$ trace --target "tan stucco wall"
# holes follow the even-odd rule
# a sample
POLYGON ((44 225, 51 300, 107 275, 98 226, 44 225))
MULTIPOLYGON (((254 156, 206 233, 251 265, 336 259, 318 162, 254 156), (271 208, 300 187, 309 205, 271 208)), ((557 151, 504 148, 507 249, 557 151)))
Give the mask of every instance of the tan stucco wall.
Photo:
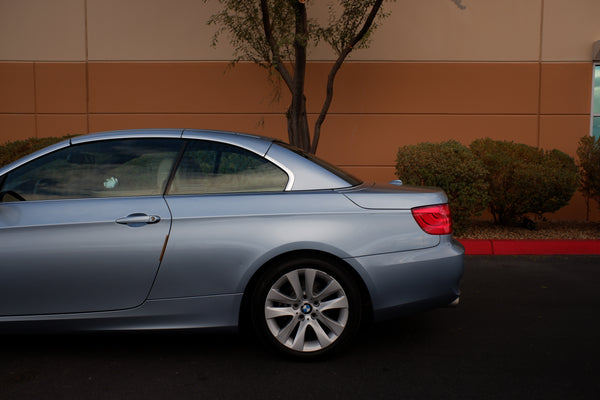
POLYGON ((86 47, 85 0, 0 0, 0 60, 81 61, 86 60, 86 47))
MULTIPOLYGON (((371 48, 351 55, 353 60, 402 61, 589 61, 593 42, 600 39, 600 26, 597 22, 600 4, 597 0, 464 0, 466 10, 459 10, 450 0, 399 0, 385 5, 385 9, 392 13, 376 33, 371 48)), ((175 0, 0 0, 0 60, 14 61, 159 60, 194 60, 215 61, 230 60, 232 52, 225 38, 215 50, 209 45, 215 28, 206 25, 209 16, 217 10, 217 1, 175 0)), ((313 1, 309 12, 317 18, 326 18, 327 2, 313 1)), ((323 47, 311 52, 312 60, 332 60, 332 52, 323 47)))
POLYGON ((600 1, 594 0, 544 0, 544 27, 542 61, 590 61, 593 42, 600 40, 600 25, 599 21, 600 11, 600 1))

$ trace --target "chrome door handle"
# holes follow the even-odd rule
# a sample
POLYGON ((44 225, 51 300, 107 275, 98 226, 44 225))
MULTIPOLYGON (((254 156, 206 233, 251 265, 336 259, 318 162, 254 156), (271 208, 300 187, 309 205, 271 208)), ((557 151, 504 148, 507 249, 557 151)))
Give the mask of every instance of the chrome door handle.
POLYGON ((147 224, 152 224, 157 223, 161 220, 160 216, 156 215, 149 215, 142 213, 135 213, 129 215, 125 217, 118 218, 115 222, 121 224, 126 224, 132 226, 139 226, 147 224))

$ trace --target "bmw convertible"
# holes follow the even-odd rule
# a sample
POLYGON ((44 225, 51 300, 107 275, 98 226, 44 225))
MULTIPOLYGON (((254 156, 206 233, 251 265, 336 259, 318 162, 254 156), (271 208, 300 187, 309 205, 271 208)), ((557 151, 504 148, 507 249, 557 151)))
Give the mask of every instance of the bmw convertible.
POLYGON ((277 140, 245 134, 200 130, 132 130, 98 133, 71 138, 30 155, 0 169, 0 331, 13 329, 120 330, 224 328, 247 326, 269 346, 285 354, 307 358, 323 356, 348 345, 363 324, 458 302, 464 250, 453 238, 450 211, 445 193, 437 188, 363 182, 312 155, 277 140))

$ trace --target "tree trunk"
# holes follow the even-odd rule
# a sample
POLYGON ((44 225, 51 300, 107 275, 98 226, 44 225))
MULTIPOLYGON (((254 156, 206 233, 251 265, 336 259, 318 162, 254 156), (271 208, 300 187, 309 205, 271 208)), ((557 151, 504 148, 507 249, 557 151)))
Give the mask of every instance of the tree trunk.
POLYGON ((304 95, 298 97, 294 96, 292 103, 288 109, 287 114, 286 112, 289 143, 305 151, 310 151, 311 146, 310 135, 306 110, 306 99, 304 95))
POLYGON ((306 98, 304 93, 307 57, 308 23, 305 2, 292 1, 296 16, 294 47, 295 57, 293 82, 291 86, 292 102, 287 114, 288 122, 288 133, 290 144, 294 145, 306 151, 310 151, 311 147, 310 137, 306 112, 306 98))
POLYGON ((348 43, 338 56, 328 76, 326 98, 320 113, 315 124, 314 134, 312 140, 309 129, 306 110, 306 100, 304 92, 307 57, 307 45, 309 37, 306 7, 304 0, 288 0, 295 11, 295 36, 293 45, 295 57, 293 64, 293 77, 283 64, 279 54, 279 46, 273 35, 267 0, 260 0, 260 6, 265 36, 272 55, 272 64, 279 73, 292 95, 292 101, 286 113, 289 143, 306 151, 315 154, 319 143, 321 128, 327 114, 333 98, 333 87, 335 76, 348 55, 367 33, 371 27, 384 0, 375 0, 371 9, 361 29, 348 43))

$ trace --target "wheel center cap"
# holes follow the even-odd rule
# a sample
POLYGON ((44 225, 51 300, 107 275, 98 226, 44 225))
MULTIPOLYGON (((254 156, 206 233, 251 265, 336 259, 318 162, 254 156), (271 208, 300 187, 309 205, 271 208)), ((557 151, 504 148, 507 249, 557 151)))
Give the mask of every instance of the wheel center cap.
POLYGON ((310 314, 312 312, 313 308, 310 304, 303 304, 301 308, 302 313, 306 314, 310 314))

